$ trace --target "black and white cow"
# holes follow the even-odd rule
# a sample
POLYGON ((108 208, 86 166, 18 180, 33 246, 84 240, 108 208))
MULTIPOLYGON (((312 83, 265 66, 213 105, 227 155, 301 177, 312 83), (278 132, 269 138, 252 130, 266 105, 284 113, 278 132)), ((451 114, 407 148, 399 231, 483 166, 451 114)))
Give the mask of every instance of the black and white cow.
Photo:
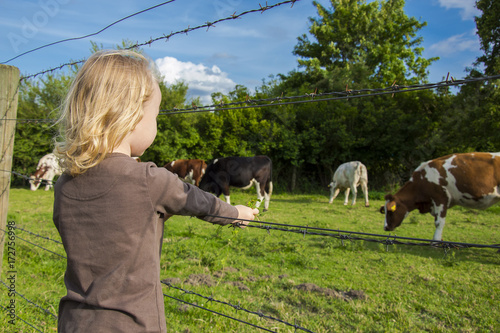
POLYGON ((52 182, 55 176, 59 176, 62 174, 62 170, 59 164, 58 158, 52 153, 51 153, 44 156, 40 159, 35 172, 30 178, 29 182, 30 184, 30 188, 32 191, 36 191, 42 182, 46 182, 45 192, 46 191, 53 187, 52 182))
POLYGON ((213 193, 218 196, 223 193, 227 203, 230 203, 230 187, 235 187, 247 189, 255 185, 257 192, 257 202, 256 206, 259 207, 264 198, 264 211, 268 210, 270 199, 272 192, 272 162, 270 158, 266 156, 256 156, 254 157, 232 157, 220 158, 215 160, 207 166, 205 173, 199 185, 202 190, 213 193))
POLYGON ((347 205, 350 191, 352 190, 353 199, 352 200, 352 205, 356 204, 357 192, 357 188, 360 184, 365 198, 365 206, 369 208, 368 189, 367 185, 368 183, 368 178, 367 169, 365 165, 358 161, 352 161, 340 165, 335 172, 332 181, 329 185, 331 192, 329 203, 331 204, 341 190, 345 190, 345 198, 344 205, 347 205))

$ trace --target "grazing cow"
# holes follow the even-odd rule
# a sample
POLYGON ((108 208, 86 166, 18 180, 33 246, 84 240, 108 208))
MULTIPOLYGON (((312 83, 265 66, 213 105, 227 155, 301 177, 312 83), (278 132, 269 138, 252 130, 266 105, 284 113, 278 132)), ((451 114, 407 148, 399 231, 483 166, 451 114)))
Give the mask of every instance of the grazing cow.
POLYGON ((365 165, 358 161, 352 161, 340 165, 334 173, 333 180, 329 185, 331 193, 329 201, 330 205, 342 189, 345 190, 345 198, 344 205, 347 205, 349 194, 352 189, 353 196, 352 205, 356 204, 357 192, 357 188, 360 184, 365 197, 365 206, 369 208, 368 190, 367 186, 368 180, 367 170, 365 165))
POLYGON ((52 182, 55 176, 58 176, 62 174, 62 171, 57 157, 52 153, 51 153, 44 156, 40 159, 36 169, 35 173, 31 175, 29 181, 31 190, 35 192, 43 181, 47 182, 46 183, 45 191, 47 191, 54 186, 53 185, 52 182))
POLYGON ((270 198, 272 193, 272 163, 270 158, 266 156, 256 156, 254 157, 229 157, 216 159, 207 167, 206 172, 200 183, 200 189, 213 193, 218 197, 222 193, 229 204, 230 202, 230 186, 247 189, 255 185, 257 193, 257 200, 256 207, 259 207, 264 198, 264 211, 268 211, 270 198))
POLYGON ((414 172, 409 181, 394 195, 389 194, 385 196, 385 205, 381 207, 380 212, 385 214, 384 231, 391 231, 400 225, 409 212, 418 209, 421 214, 429 213, 434 217, 436 229, 432 240, 441 241, 447 210, 456 205, 476 209, 485 209, 500 201, 500 153, 464 153, 462 154, 453 154, 422 163, 414 172))
POLYGON ((197 186, 199 186, 199 183, 205 172, 207 165, 205 161, 200 159, 179 159, 168 163, 164 166, 166 169, 179 176, 180 178, 197 186))

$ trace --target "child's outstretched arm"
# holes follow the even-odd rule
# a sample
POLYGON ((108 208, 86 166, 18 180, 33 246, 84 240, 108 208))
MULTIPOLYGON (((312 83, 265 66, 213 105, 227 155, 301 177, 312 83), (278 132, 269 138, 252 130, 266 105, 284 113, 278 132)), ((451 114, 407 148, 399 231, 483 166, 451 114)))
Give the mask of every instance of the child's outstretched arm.
MULTIPOLYGON (((255 215, 259 214, 259 210, 257 208, 253 208, 242 205, 235 205, 235 209, 236 207, 238 211, 238 217, 239 219, 248 220, 254 220, 255 216, 255 215)), ((249 223, 249 221, 236 220, 231 224, 239 223, 239 224, 241 228, 245 228, 249 223)))

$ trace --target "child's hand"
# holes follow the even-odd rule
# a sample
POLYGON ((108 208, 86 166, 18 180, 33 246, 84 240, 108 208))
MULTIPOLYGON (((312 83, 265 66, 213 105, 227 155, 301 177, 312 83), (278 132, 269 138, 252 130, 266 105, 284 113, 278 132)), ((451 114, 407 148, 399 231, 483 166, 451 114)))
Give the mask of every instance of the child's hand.
MULTIPOLYGON (((256 208, 252 208, 242 205, 236 205, 235 207, 237 208, 238 212, 238 218, 245 220, 253 220, 258 213, 259 215, 259 210, 256 208)), ((245 228, 245 226, 249 224, 249 221, 246 221, 236 220, 231 224, 239 223, 240 228, 245 228)))

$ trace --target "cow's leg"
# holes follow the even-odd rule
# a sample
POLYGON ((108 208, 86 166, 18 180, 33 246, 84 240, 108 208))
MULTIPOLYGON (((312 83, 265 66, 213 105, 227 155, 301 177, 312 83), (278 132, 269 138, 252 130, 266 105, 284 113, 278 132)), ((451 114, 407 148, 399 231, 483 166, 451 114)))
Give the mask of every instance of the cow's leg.
POLYGON ((362 181, 361 183, 361 187, 365 198, 365 207, 369 207, 368 190, 366 182, 362 181))
POLYGON ((47 186, 46 184, 45 191, 51 190, 50 189, 52 186, 52 181, 50 180, 46 180, 47 182, 47 186))
POLYGON ((350 192, 350 188, 348 187, 345 191, 345 196, 344 205, 347 205, 348 203, 348 199, 350 192))
POLYGON ((340 191, 340 188, 336 188, 336 189, 332 187, 331 188, 331 193, 329 203, 332 203, 333 201, 338 195, 340 191))
POLYGON ((227 203, 230 204, 230 195, 229 194, 227 195, 224 194, 224 197, 227 203))
POLYGON ((355 185, 353 185, 351 186, 353 199, 352 200, 352 205, 355 205, 356 204, 357 194, 357 186, 355 185))
POLYGON ((262 192, 264 189, 261 190, 260 184, 258 181, 254 180, 253 182, 255 185, 256 190, 257 194, 257 201, 255 207, 258 208, 259 208, 261 204, 263 199, 264 199, 262 192))
POLYGON ((268 184, 267 188, 268 189, 264 188, 264 201, 265 199, 264 207, 264 211, 267 211, 269 207, 270 199, 272 191, 272 187, 273 185, 271 180, 268 184))
POLYGON ((445 220, 447 211, 445 206, 443 205, 439 205, 441 206, 434 207, 433 210, 432 214, 435 218, 435 225, 436 229, 433 238, 433 240, 440 241, 442 240, 442 236, 444 227, 445 225, 445 220))

